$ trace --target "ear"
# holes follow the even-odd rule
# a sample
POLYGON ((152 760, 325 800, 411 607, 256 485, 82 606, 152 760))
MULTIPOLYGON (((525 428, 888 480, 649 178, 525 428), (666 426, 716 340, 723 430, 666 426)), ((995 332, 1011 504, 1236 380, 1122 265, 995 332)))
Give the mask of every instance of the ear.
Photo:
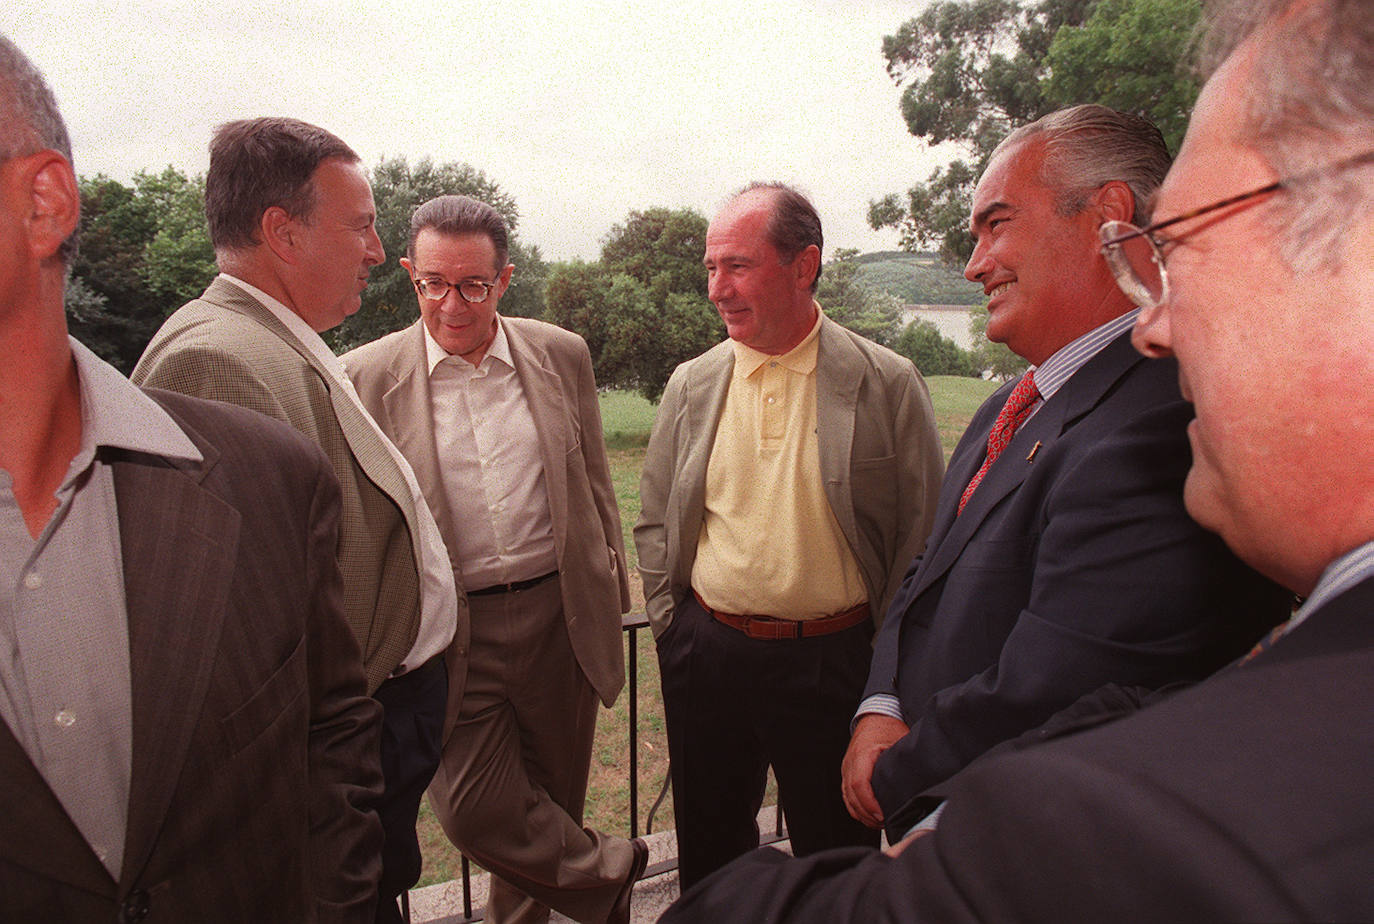
POLYGON ((80 193, 70 163, 57 151, 45 150, 28 156, 20 166, 22 182, 26 183, 28 204, 27 228, 30 251, 40 261, 56 256, 62 244, 73 232, 79 223, 80 209, 80 193))
POLYGON ((810 245, 796 255, 793 261, 799 287, 809 291, 819 272, 821 256, 820 249, 815 245, 810 245))
POLYGON ((1095 192, 1093 199, 1098 225, 1113 220, 1117 221, 1132 222, 1136 206, 1135 197, 1128 184, 1123 181, 1115 180, 1105 184, 1095 192))
POLYGON ((509 286, 515 268, 513 264, 507 264, 502 270, 498 277, 498 283, 497 290, 498 298, 503 296, 509 286))
POLYGON ((412 263, 408 258, 403 256, 404 257, 399 258, 399 263, 413 278, 414 272, 414 267, 412 263))
POLYGON ((279 206, 271 206, 263 212, 259 222, 259 232, 263 243, 275 257, 285 263, 294 265, 298 260, 296 250, 301 225, 279 206))

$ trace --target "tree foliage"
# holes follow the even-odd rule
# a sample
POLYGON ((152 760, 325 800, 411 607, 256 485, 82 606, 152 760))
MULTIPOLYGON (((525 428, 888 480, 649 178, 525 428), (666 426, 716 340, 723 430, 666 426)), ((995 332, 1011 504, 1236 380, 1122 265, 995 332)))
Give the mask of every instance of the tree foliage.
POLYGON ((126 373, 131 371, 146 344, 168 314, 203 290, 216 271, 203 214, 204 178, 190 178, 170 166, 160 173, 139 172, 128 185, 103 175, 79 180, 82 209, 79 250, 73 261, 66 299, 69 330, 93 351, 126 373))
POLYGON ((835 251, 830 263, 824 266, 815 296, 828 317, 858 334, 883 345, 889 345, 901 327, 901 304, 897 298, 869 285, 862 279, 862 267, 857 261, 859 250, 842 248, 835 251))
POLYGON ((723 326, 706 296, 706 274, 701 262, 707 222, 696 210, 655 208, 630 213, 625 222, 614 226, 602 243, 601 259, 592 263, 577 261, 556 266, 547 277, 545 319, 582 335, 589 345, 598 385, 637 390, 650 401, 658 401, 674 366, 705 351, 724 336, 723 326))
POLYGON ((411 215, 419 205, 442 194, 466 195, 489 204, 504 217, 511 231, 509 260, 516 268, 509 288, 499 304, 502 314, 531 317, 542 316, 546 267, 537 247, 523 245, 516 233, 520 216, 514 199, 480 171, 466 164, 448 162, 437 164, 427 157, 412 165, 404 157, 385 158, 373 169, 371 183, 377 210, 377 230, 386 253, 386 261, 372 271, 359 311, 324 337, 338 352, 362 344, 413 323, 419 316, 417 299, 408 274, 398 261, 406 253, 411 215))
POLYGON ((975 356, 941 334, 935 324, 925 319, 918 319, 904 327, 891 346, 894 350, 912 361, 923 376, 933 375, 976 376, 980 373, 975 356))
POLYGON ((987 338, 986 330, 989 316, 985 310, 973 312, 970 329, 975 346, 971 354, 974 363, 979 372, 998 380, 1005 381, 1023 374, 1028 367, 1028 362, 1002 343, 994 343, 987 338))
POLYGON ((939 0, 883 41, 888 73, 902 89, 901 112, 911 134, 931 144, 955 142, 961 155, 907 191, 870 202, 868 219, 873 228, 894 227, 900 231, 903 250, 936 249, 950 263, 966 261, 973 245, 966 228, 972 191, 993 149, 1014 128, 1069 104, 1097 102, 1152 118, 1175 150, 1198 90, 1196 80, 1180 68, 1201 6, 1199 0, 939 0))

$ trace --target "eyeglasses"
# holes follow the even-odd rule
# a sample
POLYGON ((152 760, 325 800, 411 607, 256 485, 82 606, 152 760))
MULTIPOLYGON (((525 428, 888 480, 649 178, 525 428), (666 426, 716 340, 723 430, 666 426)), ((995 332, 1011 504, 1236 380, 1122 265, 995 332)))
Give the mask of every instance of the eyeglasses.
POLYGON ((465 280, 455 284, 439 278, 425 277, 412 280, 418 292, 424 297, 433 301, 442 301, 450 289, 456 289, 462 299, 470 303, 482 303, 490 296, 490 291, 499 284, 499 279, 490 283, 477 280, 465 280))
POLYGON ((1156 309, 1168 299, 1169 287, 1161 249, 1171 241, 1154 236, 1161 229, 1281 190, 1294 187, 1332 173, 1358 166, 1374 163, 1374 151, 1369 151, 1323 167, 1297 174, 1266 185, 1189 211, 1183 214, 1139 228, 1129 222, 1117 221, 1105 222, 1100 228, 1101 251, 1123 293, 1142 309, 1156 309))

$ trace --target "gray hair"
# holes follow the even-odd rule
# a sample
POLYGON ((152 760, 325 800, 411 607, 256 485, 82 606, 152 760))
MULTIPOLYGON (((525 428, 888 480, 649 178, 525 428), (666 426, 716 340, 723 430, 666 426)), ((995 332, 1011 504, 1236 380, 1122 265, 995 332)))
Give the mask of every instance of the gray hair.
POLYGON ((408 259, 415 260, 415 244, 420 233, 425 230, 433 230, 440 234, 455 235, 470 233, 482 233, 490 239, 495 249, 496 268, 499 272, 507 264, 509 249, 509 228, 503 216, 492 206, 470 197, 461 195, 443 195, 425 202, 412 214, 406 251, 408 259))
POLYGON ((1045 152, 1041 178, 1048 187, 1057 191, 1057 210, 1065 217, 1084 210, 1093 192, 1110 182, 1125 182, 1134 196, 1133 222, 1141 224, 1147 221, 1149 200, 1169 169, 1171 158, 1161 132, 1153 123, 1142 117, 1094 104, 1087 104, 1058 110, 1013 131, 993 152, 993 156, 1030 141, 1042 142, 1045 152))
MULTIPOLYGON (((52 92, 42 75, 16 46, 0 34, 0 121, 5 127, 0 137, 0 163, 46 149, 56 150, 71 164, 72 158, 69 135, 52 92)), ((77 235, 75 231, 61 245, 58 255, 64 264, 69 264, 76 251, 77 235)))
MULTIPOLYGON (((1367 0, 1212 0, 1206 4, 1206 31, 1200 65, 1203 76, 1211 74, 1238 46, 1270 23, 1275 32, 1259 47, 1245 90, 1242 131, 1248 141, 1282 178, 1326 167, 1345 156, 1374 148, 1374 5, 1367 0)), ((1355 217, 1374 206, 1374 185, 1367 166, 1323 174, 1276 197, 1270 216, 1285 259, 1294 270, 1310 271, 1340 263, 1343 238, 1355 217)))
MULTIPOLYGON (((814 206, 803 193, 784 183, 755 181, 738 191, 732 199, 760 190, 772 194, 772 211, 767 228, 769 243, 779 252, 783 263, 790 263, 806 248, 813 245, 823 252, 823 234, 819 216, 814 206)), ((817 272, 811 286, 812 293, 816 292, 821 274, 821 268, 818 261, 817 272)))

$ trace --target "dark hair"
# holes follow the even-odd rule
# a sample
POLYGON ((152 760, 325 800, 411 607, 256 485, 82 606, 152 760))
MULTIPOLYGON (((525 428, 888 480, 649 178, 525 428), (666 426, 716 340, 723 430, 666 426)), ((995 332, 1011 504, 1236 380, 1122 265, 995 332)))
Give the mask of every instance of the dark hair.
POLYGON ((276 205, 293 217, 307 221, 315 205, 312 177, 322 162, 337 158, 351 164, 359 161, 358 155, 338 137, 321 128, 290 118, 266 117, 225 123, 216 129, 210 145, 210 166, 206 177, 205 210, 211 241, 216 250, 247 248, 259 243, 258 228, 264 211, 276 205))
MULTIPOLYGON (((52 91, 41 74, 20 50, 7 38, 0 34, 0 123, 5 127, 0 139, 0 163, 46 149, 56 150, 71 164, 72 156, 69 136, 52 91)), ((64 264, 69 264, 76 251, 78 234, 75 230, 59 247, 58 255, 64 264)))
POLYGON ((420 232, 429 229, 448 236, 469 233, 482 233, 489 237, 496 251, 496 269, 501 271, 507 263, 509 248, 509 231, 505 219, 494 207, 470 197, 459 195, 443 195, 430 200, 419 206, 412 215, 406 255, 412 262, 415 257, 415 244, 420 232))
MULTIPOLYGON (((820 219, 813 205, 807 197, 792 187, 780 182, 753 182, 738 192, 735 198, 754 191, 771 192, 773 210, 767 228, 769 242, 780 254, 784 263, 790 263, 807 247, 814 245, 823 253, 823 236, 820 219)), ((819 261, 811 287, 812 293, 816 291, 821 273, 819 261)))
POLYGON ((1085 208, 1093 192, 1112 181, 1126 182, 1134 196, 1134 223, 1143 224, 1148 220, 1148 202, 1163 180, 1172 161, 1162 134, 1154 124, 1143 117, 1094 104, 1086 104, 1059 110, 1015 130, 998 146, 993 156, 1018 144, 1035 140, 1043 142, 1045 153, 1042 178, 1046 185, 1057 191, 1056 206, 1060 214, 1067 216, 1079 213, 1085 208))

